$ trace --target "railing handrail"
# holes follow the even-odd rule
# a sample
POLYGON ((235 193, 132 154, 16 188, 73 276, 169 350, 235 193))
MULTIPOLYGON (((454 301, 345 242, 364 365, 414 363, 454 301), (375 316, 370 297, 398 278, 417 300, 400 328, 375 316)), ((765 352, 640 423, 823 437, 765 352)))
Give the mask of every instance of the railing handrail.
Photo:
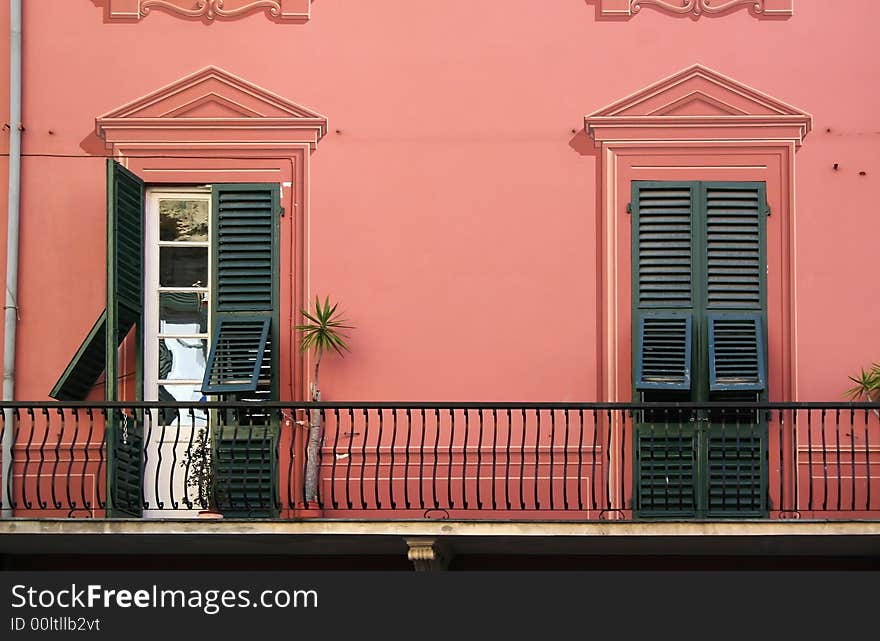
POLYGON ((880 410, 880 402, 803 401, 733 402, 654 402, 644 403, 622 402, 561 402, 549 401, 527 402, 495 401, 325 401, 254 401, 246 402, 206 401, 202 402, 132 401, 98 401, 20 401, 0 403, 0 411, 20 409, 50 410, 71 409, 246 409, 251 410, 257 408, 272 410, 293 409, 346 409, 481 410, 622 410, 665 409, 697 410, 704 409, 807 410, 880 410))

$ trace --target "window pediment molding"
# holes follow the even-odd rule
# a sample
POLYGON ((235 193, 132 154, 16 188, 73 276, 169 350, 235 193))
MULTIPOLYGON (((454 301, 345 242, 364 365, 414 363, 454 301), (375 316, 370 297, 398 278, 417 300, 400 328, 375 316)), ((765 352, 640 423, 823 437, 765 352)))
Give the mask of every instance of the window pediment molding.
POLYGON ((171 143, 177 146, 197 147, 238 144, 247 147, 281 148, 307 144, 312 150, 327 131, 327 117, 286 99, 217 67, 207 67, 96 118, 96 133, 112 149, 149 148, 171 143))
POLYGON ((701 65, 694 65, 595 112, 585 117, 585 128, 598 147, 612 143, 702 141, 713 144, 720 140, 757 140, 787 142, 800 146, 811 128, 812 120, 810 114, 701 65))
POLYGON ((277 20, 301 22, 309 20, 311 0, 198 0, 194 2, 190 0, 108 0, 108 18, 115 21, 139 21, 157 10, 182 18, 201 18, 209 22, 226 19, 234 19, 258 12, 263 12, 266 17, 277 20))
POLYGON ((756 16, 772 16, 781 17, 793 15, 793 0, 600 0, 600 15, 610 17, 631 17, 637 14, 644 7, 650 7, 676 14, 688 14, 697 16, 721 14, 737 8, 748 8, 749 12, 756 16))

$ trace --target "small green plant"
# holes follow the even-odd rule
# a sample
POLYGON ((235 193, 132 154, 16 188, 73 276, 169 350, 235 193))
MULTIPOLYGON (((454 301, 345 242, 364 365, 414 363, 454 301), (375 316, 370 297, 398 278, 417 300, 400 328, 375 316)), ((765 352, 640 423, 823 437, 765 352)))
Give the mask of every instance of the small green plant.
POLYGON ((849 379, 856 384, 845 392, 846 396, 852 400, 861 400, 876 401, 880 400, 880 363, 873 363, 869 370, 862 368, 857 376, 850 376, 849 379))
POLYGON ((213 462, 212 441, 206 428, 199 428, 179 465, 185 469, 187 494, 187 502, 206 511, 217 511, 218 507, 216 477, 213 462))
MULTIPOLYGON (((326 352, 333 351, 342 356, 350 349, 346 341, 347 337, 341 330, 353 329, 338 310, 338 303, 331 304, 328 298, 322 303, 316 295, 314 313, 302 309, 302 314, 306 322, 295 327, 302 332, 300 348, 303 352, 314 351, 314 370, 310 389, 312 402, 321 401, 321 393, 319 383, 320 363, 326 352)), ((320 411, 312 411, 309 423, 309 435, 306 458, 305 495, 307 503, 317 501, 318 471, 317 464, 323 433, 320 411)))

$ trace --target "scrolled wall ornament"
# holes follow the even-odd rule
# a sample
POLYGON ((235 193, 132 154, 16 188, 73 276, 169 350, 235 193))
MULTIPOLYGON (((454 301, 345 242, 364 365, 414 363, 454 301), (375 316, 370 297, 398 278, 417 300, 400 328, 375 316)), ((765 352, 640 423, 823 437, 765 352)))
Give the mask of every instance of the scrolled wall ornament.
POLYGON ((187 18, 201 18, 209 22, 221 19, 233 19, 260 11, 270 18, 282 20, 308 20, 310 12, 310 0, 109 0, 109 18, 118 20, 135 21, 145 18, 156 9, 169 14, 187 18))
POLYGON ((691 14, 698 16, 705 14, 720 14, 739 7, 747 7, 754 16, 791 16, 793 12, 793 0, 602 0, 600 5, 601 15, 606 16, 632 16, 636 14, 645 6, 652 6, 676 14, 691 14))

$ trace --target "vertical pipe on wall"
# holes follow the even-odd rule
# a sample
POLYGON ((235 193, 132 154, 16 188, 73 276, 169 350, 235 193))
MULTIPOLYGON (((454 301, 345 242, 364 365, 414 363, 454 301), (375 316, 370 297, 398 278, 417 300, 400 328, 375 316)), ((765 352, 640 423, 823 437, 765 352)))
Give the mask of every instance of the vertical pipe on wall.
MULTIPOLYGON (((21 154, 21 78, 22 0, 10 0, 10 82, 9 87, 10 103, 9 128, 10 139, 9 146, 6 284, 2 398, 5 403, 14 400, 16 331, 18 312, 18 268, 21 154)), ((11 472, 13 449, 13 418, 11 410, 5 410, 2 437, 2 513, 3 518, 12 516, 10 484, 6 479, 11 472)))

